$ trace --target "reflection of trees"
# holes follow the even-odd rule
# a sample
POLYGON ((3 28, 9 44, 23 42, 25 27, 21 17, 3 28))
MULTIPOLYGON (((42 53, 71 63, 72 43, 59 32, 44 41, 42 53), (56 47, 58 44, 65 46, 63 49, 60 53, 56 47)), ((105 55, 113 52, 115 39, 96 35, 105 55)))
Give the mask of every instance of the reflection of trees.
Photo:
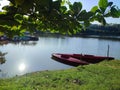
POLYGON ((4 53, 0 52, 0 64, 1 64, 5 63, 6 59, 5 60, 5 55, 8 53, 4 53))
POLYGON ((15 45, 19 44, 24 45, 28 45, 35 46, 37 43, 37 41, 21 41, 19 42, 10 42, 13 44, 17 44, 15 45))
MULTIPOLYGON (((2 53, 0 50, 0 64, 4 64, 6 62, 5 55, 8 53, 2 53)), ((0 76, 1 77, 6 77, 6 75, 8 74, 4 73, 3 72, 0 68, 0 73, 1 71, 0 76)))
POLYGON ((20 43, 23 45, 29 45, 33 46, 37 44, 37 41, 24 41, 20 43))
MULTIPOLYGON (((37 44, 37 41, 26 41, 14 42, 4 41, 0 41, 0 45, 5 45, 9 43, 16 44, 29 45, 33 46, 37 44)), ((0 55, 1 57, 1 52, 0 55)))
POLYGON ((9 41, 0 41, 0 45, 4 45, 8 44, 9 41))

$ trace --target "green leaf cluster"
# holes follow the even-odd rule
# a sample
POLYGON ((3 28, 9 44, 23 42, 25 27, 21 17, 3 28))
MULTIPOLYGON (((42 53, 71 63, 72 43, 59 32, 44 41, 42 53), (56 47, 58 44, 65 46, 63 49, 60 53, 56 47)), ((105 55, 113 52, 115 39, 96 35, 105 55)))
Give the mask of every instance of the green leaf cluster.
POLYGON ((108 2, 108 0, 99 0, 98 5, 99 6, 94 6, 91 10, 91 12, 95 13, 94 14, 94 18, 93 19, 103 24, 103 25, 107 25, 105 24, 107 23, 105 19, 107 17, 119 18, 120 16, 120 9, 115 6, 117 5, 113 5, 113 2, 108 2))
POLYGON ((4 6, 3 9, 5 11, 1 12, 0 13, 0 32, 6 35, 21 35, 25 32, 28 31, 32 33, 36 31, 36 30, 58 33, 69 34, 73 34, 77 32, 79 32, 83 29, 84 29, 92 23, 90 22, 97 21, 103 24, 104 25, 107 23, 105 19, 107 17, 119 18, 120 16, 120 9, 116 7, 118 6, 113 5, 113 2, 108 2, 108 0, 99 0, 98 5, 99 6, 95 6, 89 11, 83 10, 82 7, 83 7, 81 2, 74 2, 73 4, 68 1, 70 0, 9 0, 10 2, 10 4, 8 6, 4 6), (67 3, 67 7, 66 5, 67 3))

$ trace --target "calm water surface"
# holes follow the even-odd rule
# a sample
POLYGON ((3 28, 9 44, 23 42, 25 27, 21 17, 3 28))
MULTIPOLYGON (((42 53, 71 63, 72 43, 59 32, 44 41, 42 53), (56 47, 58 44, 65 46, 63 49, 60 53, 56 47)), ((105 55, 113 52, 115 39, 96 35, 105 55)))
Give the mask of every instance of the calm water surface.
POLYGON ((51 59, 51 54, 54 53, 79 53, 88 54, 101 55, 105 56, 107 55, 107 51, 108 45, 110 46, 109 55, 116 58, 116 59, 120 59, 120 50, 119 45, 120 47, 120 41, 107 40, 94 38, 89 38, 71 37, 40 37, 38 42, 25 42, 17 44, 11 43, 10 43, 6 45, 0 46, 0 51, 4 52, 8 52, 8 53, 5 57, 7 61, 6 62, 5 64, 0 65, 1 72, 0 73, 0 77, 9 77, 17 75, 19 75, 31 72, 47 70, 57 70, 70 68, 73 66, 66 65, 58 62, 51 59))

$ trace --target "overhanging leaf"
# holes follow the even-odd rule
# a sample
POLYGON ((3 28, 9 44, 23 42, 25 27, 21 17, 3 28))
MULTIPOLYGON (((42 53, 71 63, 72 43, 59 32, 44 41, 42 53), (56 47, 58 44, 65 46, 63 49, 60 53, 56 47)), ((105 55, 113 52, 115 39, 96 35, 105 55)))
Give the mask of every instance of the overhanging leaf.
POLYGON ((99 4, 98 2, 99 7, 103 13, 104 13, 108 5, 108 0, 99 0, 99 4))
POLYGON ((91 12, 95 13, 98 9, 98 6, 94 6, 91 10, 91 12))
POLYGON ((75 2, 72 7, 73 8, 71 8, 74 13, 75 17, 76 16, 78 15, 82 8, 82 3, 80 2, 75 2))
POLYGON ((108 6, 112 6, 113 4, 113 2, 109 2, 108 5, 108 6))
POLYGON ((65 13, 67 9, 65 6, 62 6, 60 9, 62 13, 65 13))
POLYGON ((14 0, 16 5, 16 6, 21 5, 23 4, 24 0, 14 0))
POLYGON ((114 7, 111 8, 111 13, 112 17, 117 18, 119 18, 120 16, 120 10, 118 10, 114 7))
POLYGON ((14 17, 16 20, 17 21, 20 23, 22 23, 23 19, 23 16, 19 14, 16 14, 14 17))
POLYGON ((98 2, 99 7, 106 8, 108 5, 108 0, 99 0, 99 4, 98 2))

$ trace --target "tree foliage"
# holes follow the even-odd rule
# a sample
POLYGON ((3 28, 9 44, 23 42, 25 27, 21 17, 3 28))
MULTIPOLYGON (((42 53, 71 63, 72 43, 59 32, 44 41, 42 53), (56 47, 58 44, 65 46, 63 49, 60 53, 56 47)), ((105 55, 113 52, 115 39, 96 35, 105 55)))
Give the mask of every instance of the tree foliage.
POLYGON ((7 6, 4 6, 3 9, 5 11, 1 12, 0 13, 0 34, 4 34, 9 36, 10 37, 14 35, 21 35, 25 32, 28 31, 32 33, 36 30, 46 31, 58 33, 68 34, 72 34, 78 32, 82 31, 80 30, 90 25, 91 22, 96 21, 97 21, 103 24, 104 26, 106 23, 105 18, 108 17, 119 18, 120 16, 120 9, 116 7, 118 6, 113 5, 113 2, 108 2, 108 0, 99 0, 98 5, 99 6, 95 6, 89 11, 83 10, 82 7, 82 3, 80 2, 74 2, 73 4, 68 1, 70 0, 9 0, 10 2, 11 3, 7 6))

